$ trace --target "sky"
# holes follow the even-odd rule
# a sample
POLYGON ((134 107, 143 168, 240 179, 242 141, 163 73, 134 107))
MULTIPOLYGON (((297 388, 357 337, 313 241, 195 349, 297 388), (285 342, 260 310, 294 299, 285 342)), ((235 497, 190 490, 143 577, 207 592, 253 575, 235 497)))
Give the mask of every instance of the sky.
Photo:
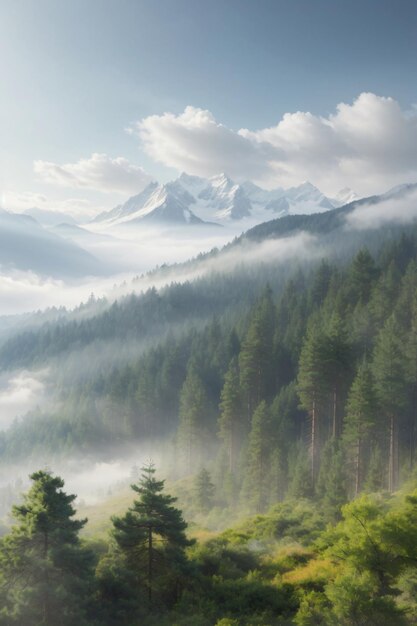
POLYGON ((417 3, 413 0, 75 0, 69 2, 53 0, 0 0, 0 207, 20 211, 33 206, 58 210, 84 217, 111 207, 142 189, 152 179, 167 181, 183 171, 207 177, 224 171, 238 181, 250 179, 264 187, 289 186, 309 180, 329 195, 348 185, 361 195, 381 192, 394 185, 417 180, 417 3))

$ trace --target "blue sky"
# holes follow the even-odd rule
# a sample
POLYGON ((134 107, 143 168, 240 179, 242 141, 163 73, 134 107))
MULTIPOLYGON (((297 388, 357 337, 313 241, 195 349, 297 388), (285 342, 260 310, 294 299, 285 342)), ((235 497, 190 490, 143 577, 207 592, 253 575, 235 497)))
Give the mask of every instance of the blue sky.
MULTIPOLYGON (((375 131, 391 124, 385 143, 367 150, 372 138, 365 134, 345 137, 351 114, 345 116, 328 144, 345 164, 338 170, 327 153, 322 163, 329 171, 329 189, 345 182, 369 191, 350 162, 365 142, 371 185, 377 187, 393 164, 376 162, 375 154, 389 146, 396 128, 401 125, 395 162, 403 165, 392 177, 393 184, 414 177, 414 152, 412 146, 404 146, 404 138, 415 132, 413 107, 417 101, 417 2, 405 0, 117 0, 22 0, 11 2, 0 2, 0 73, 3 96, 0 100, 0 186, 4 201, 19 207, 37 201, 63 208, 67 199, 78 200, 90 211, 110 205, 140 182, 140 172, 130 168, 142 166, 151 177, 169 178, 186 165, 194 173, 208 175, 216 171, 216 162, 227 168, 222 141, 229 141, 232 173, 239 179, 240 171, 234 166, 242 143, 242 178, 249 177, 253 166, 255 180, 268 186, 296 182, 308 175, 317 185, 327 181, 287 152, 282 156, 284 138, 292 143, 305 126, 277 140, 262 131, 275 127, 286 113, 311 112, 315 120, 332 118, 339 102, 351 106, 363 91, 393 99, 400 109, 395 110, 384 101, 363 100, 353 113, 362 120, 369 114, 382 115, 375 131), (110 189, 89 182, 79 174, 94 152, 109 158, 93 166, 115 170, 115 178, 127 167, 127 177, 110 189), (166 142, 179 141, 179 150, 195 151, 197 164, 159 147, 166 142), (69 172, 55 171, 51 165, 78 164, 73 186, 62 177, 69 172), (195 113, 199 108, 210 112, 212 119, 202 121, 204 131, 190 137, 190 132, 201 120, 195 113), (209 135, 214 123, 231 130, 227 137, 209 135), (154 122, 138 129, 136 122, 156 116, 154 122), (262 134, 232 136, 239 128, 262 134), (186 119, 179 118, 187 107, 194 107, 186 119), (187 133, 178 137, 178 123, 187 133), (160 118, 166 112, 172 113, 173 119, 160 118), (34 162, 41 163, 34 173, 34 162), (113 163, 118 156, 125 161, 113 163)), ((316 150, 321 154, 328 122, 316 137, 316 150)), ((306 151, 302 140, 297 149, 306 151)))

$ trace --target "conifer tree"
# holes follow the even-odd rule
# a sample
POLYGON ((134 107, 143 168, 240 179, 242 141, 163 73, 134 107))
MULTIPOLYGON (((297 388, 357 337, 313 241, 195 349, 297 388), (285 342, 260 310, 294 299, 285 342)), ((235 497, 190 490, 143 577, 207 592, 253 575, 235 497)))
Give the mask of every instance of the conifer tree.
POLYGON ((311 463, 309 459, 304 446, 299 442, 296 451, 295 449, 296 455, 293 462, 290 475, 290 481, 288 491, 288 495, 293 498, 298 500, 300 498, 312 498, 314 494, 311 472, 311 463))
POLYGON ((376 443, 371 450, 367 474, 364 484, 364 491, 369 493, 381 491, 386 487, 386 469, 380 446, 376 443))
POLYGON ((300 355, 298 381, 298 392, 300 397, 301 405, 308 413, 310 417, 310 448, 311 470, 311 480, 314 487, 317 475, 319 433, 319 429, 320 425, 319 420, 325 394, 326 361, 325 344, 325 339, 322 330, 316 322, 313 322, 308 329, 306 338, 300 355))
POLYGON ((411 302, 409 315, 410 315, 409 323, 410 327, 406 332, 406 345, 405 349, 406 359, 406 370, 407 380, 410 386, 411 405, 409 413, 409 417, 407 427, 407 435, 409 451, 409 465, 411 470, 414 463, 414 458, 416 435, 417 411, 417 266, 414 270, 416 283, 412 298, 410 298, 411 302))
POLYGON ((203 513, 207 513, 212 507, 215 488, 213 483, 212 483, 210 474, 207 469, 203 467, 197 475, 195 480, 194 493, 198 508, 203 513))
POLYGON ((376 384, 376 389, 381 409, 386 418, 389 435, 388 459, 388 488, 391 493, 397 488, 399 456, 398 443, 398 431, 400 414, 406 403, 406 383, 405 360, 400 333, 394 318, 390 317, 378 335, 374 353, 373 368, 376 384))
POLYGON ((372 433, 376 423, 378 406, 372 371, 368 363, 364 362, 359 367, 348 396, 344 424, 343 439, 347 460, 353 471, 353 493, 356 497, 362 489, 366 471, 366 460, 369 460, 372 433))
POLYGON ((162 591, 161 581, 174 589, 178 586, 181 571, 183 571, 186 563, 184 549, 192 543, 186 536, 185 532, 187 525, 183 518, 180 510, 171 505, 175 504, 176 498, 163 493, 165 481, 155 479, 155 466, 151 463, 142 468, 142 476, 138 484, 133 484, 132 488, 139 496, 123 517, 113 517, 113 535, 120 549, 125 557, 127 566, 137 575, 138 583, 146 586, 149 604, 152 604, 155 592, 162 591))
POLYGON ((327 517, 333 521, 335 521, 340 518, 340 513, 342 505, 346 502, 347 498, 346 484, 345 461, 343 451, 338 440, 332 437, 327 442, 323 452, 324 461, 321 466, 317 488, 320 488, 322 499, 323 508, 327 517))
POLYGON ((369 300, 371 294, 371 290, 377 278, 378 274, 373 258, 367 248, 363 248, 358 252, 353 261, 350 268, 350 273, 349 277, 350 281, 352 296, 354 300, 354 303, 366 304, 369 300))
POLYGON ((228 471, 233 474, 235 471, 239 449, 244 433, 244 427, 242 417, 242 405, 237 360, 233 359, 225 376, 224 385, 221 393, 220 414, 218 421, 219 431, 219 436, 222 440, 227 452, 228 460, 228 471))
POLYGON ((88 625, 87 614, 89 595, 92 591, 94 556, 80 544, 78 534, 88 520, 72 519, 76 512, 72 505, 76 495, 68 495, 63 491, 64 481, 47 471, 39 471, 29 476, 34 483, 24 498, 23 504, 13 507, 13 515, 16 521, 9 534, 2 539, 0 550, 1 593, 3 602, 3 614, 8 625, 29 626, 55 626, 60 623, 64 626, 88 625))
POLYGON ((338 312, 334 311, 327 326, 325 336, 325 377, 331 396, 332 416, 332 434, 333 438, 337 438, 340 434, 341 429, 340 416, 341 399, 344 395, 346 383, 349 377, 351 350, 348 335, 344 321, 338 312))
POLYGON ((254 309, 246 335, 244 339, 239 357, 240 377, 241 385, 245 393, 248 419, 250 420, 254 410, 261 400, 267 398, 272 391, 273 373, 273 344, 275 325, 275 309, 270 288, 268 287, 254 309))
POLYGON ((188 369, 187 375, 180 393, 180 402, 179 423, 177 437, 180 450, 183 458, 186 471, 190 473, 195 467, 200 465, 202 461, 204 448, 204 444, 207 433, 206 421, 208 400, 205 388, 201 379, 193 363, 191 363, 188 369))
POLYGON ((244 483, 242 489, 242 493, 245 505, 257 512, 262 512, 266 508, 269 498, 269 470, 270 468, 269 457, 271 449, 271 418, 270 411, 265 401, 262 401, 258 406, 253 415, 251 430, 249 435, 248 444, 244 483))

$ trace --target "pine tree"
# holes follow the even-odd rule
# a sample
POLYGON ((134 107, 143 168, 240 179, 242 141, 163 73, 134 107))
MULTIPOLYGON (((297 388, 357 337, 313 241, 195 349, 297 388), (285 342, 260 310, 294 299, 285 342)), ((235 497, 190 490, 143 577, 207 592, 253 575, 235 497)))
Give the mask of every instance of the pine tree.
POLYGON ((0 548, 1 593, 3 597, 3 612, 7 617, 7 625, 32 626, 55 626, 59 623, 64 626, 87 625, 88 597, 92 590, 94 556, 80 544, 78 534, 88 520, 72 519, 76 512, 72 505, 76 495, 68 495, 63 491, 64 481, 47 471, 38 471, 30 476, 33 484, 21 505, 13 507, 13 515, 17 522, 2 540, 0 548))
POLYGON ((351 265, 349 277, 352 295, 355 305, 358 301, 361 304, 366 304, 370 297, 372 288, 378 276, 378 272, 373 259, 368 249, 364 248, 358 252, 351 265))
POLYGON ((139 496, 123 517, 113 517, 113 535, 120 549, 125 556, 127 567, 134 571, 140 583, 144 583, 147 589, 149 605, 153 603, 155 591, 161 590, 161 584, 158 588, 158 581, 164 580, 164 585, 169 584, 173 589, 177 587, 180 572, 185 566, 185 548, 193 543, 186 536, 185 532, 187 525, 183 518, 180 510, 172 506, 177 499, 163 493, 165 480, 156 480, 154 464, 150 464, 142 468, 142 476, 138 484, 133 484, 132 488, 139 496))
POLYGON ((256 305, 249 324, 248 330, 244 339, 239 357, 240 377, 241 386, 246 396, 246 400, 248 420, 252 417, 253 411, 262 399, 266 399, 272 391, 273 375, 273 344, 275 325, 275 307, 272 300, 272 292, 268 286, 263 296, 256 305))
POLYGON ((233 474, 236 470, 236 466, 239 450, 244 433, 242 414, 241 389, 240 389, 238 368, 236 359, 233 359, 225 376, 224 385, 221 394, 220 408, 221 412, 218 420, 219 432, 219 436, 222 440, 227 452, 228 460, 228 471, 233 474))
POLYGON ((294 499, 307 498, 312 498, 314 494, 311 472, 311 464, 304 446, 300 442, 295 451, 295 457, 291 468, 290 464, 290 481, 288 491, 288 495, 294 499))
POLYGON ((332 435, 335 439, 340 435, 341 427, 341 417, 340 413, 341 401, 345 394, 346 382, 349 378, 349 374, 351 357, 351 349, 345 322, 336 310, 331 316, 325 332, 325 344, 324 349, 325 357, 325 376, 326 384, 331 394, 331 405, 332 435))
POLYGON ((381 409, 387 420, 389 435, 388 466, 388 488, 391 493, 397 488, 399 457, 398 444, 398 431, 400 414, 405 405, 406 399, 406 384, 405 361, 399 329, 394 318, 390 317, 378 335, 374 353, 373 368, 376 384, 376 389, 381 409))
POLYGON ((348 396, 344 423, 343 440, 348 463, 353 470, 354 482, 353 492, 356 497, 362 489, 364 478, 366 474, 366 460, 369 460, 372 435, 376 422, 378 409, 373 377, 371 367, 364 361, 359 367, 348 396))
POLYGON ((271 443, 271 417, 269 409, 265 401, 262 401, 258 406, 253 415, 251 430, 249 434, 247 456, 245 468, 245 476, 242 491, 244 503, 257 512, 262 512, 266 508, 269 498, 269 478, 271 443))
POLYGON ((314 278, 311 290, 311 298, 314 305, 319 306, 322 304, 327 294, 329 287, 332 271, 332 269, 327 259, 322 259, 320 264, 314 275, 314 278))
POLYGON ((203 513, 207 513, 212 507, 215 488, 213 483, 212 483, 210 474, 204 466, 197 475, 195 481, 194 491, 198 509, 203 513))
POLYGON ((374 445, 371 450, 367 474, 364 484, 364 491, 371 493, 381 491, 384 489, 385 485, 386 468, 379 445, 374 445))
POLYGON ((180 402, 179 423, 177 437, 178 443, 184 462, 184 467, 189 474, 194 468, 202 463, 204 451, 204 443, 207 436, 206 420, 208 400, 205 388, 201 379, 193 363, 191 363, 188 369, 187 375, 180 393, 180 402))
POLYGON ((325 395, 326 367, 325 338, 321 329, 317 323, 312 323, 308 329, 306 338, 301 352, 299 364, 298 387, 298 392, 300 397, 301 405, 309 414, 311 422, 310 437, 311 480, 314 487, 316 481, 317 475, 320 416, 323 407, 323 403, 325 395))
POLYGON ((339 445, 339 441, 333 437, 327 441, 323 451, 323 460, 321 465, 317 489, 322 499, 323 509, 327 517, 334 521, 339 519, 342 505, 347 501, 345 461, 342 447, 339 445))
POLYGON ((411 405, 409 413, 409 417, 407 427, 407 435, 409 450, 409 465, 411 470, 414 463, 414 459, 416 435, 417 411, 417 290, 417 267, 413 267, 413 275, 415 271, 413 283, 415 283, 409 309, 409 323, 410 327, 406 334, 406 345, 405 349, 406 359, 406 370, 407 380, 410 386, 411 405))

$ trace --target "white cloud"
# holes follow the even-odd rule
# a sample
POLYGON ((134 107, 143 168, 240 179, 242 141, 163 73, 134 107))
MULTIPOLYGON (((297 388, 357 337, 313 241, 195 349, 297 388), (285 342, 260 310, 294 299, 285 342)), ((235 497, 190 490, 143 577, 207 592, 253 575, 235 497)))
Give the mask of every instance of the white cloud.
POLYGON ((45 182, 61 186, 73 188, 87 188, 106 193, 117 193, 130 195, 138 193, 150 182, 151 178, 141 167, 131 164, 127 159, 120 157, 113 159, 105 154, 93 153, 88 159, 81 159, 77 162, 60 165, 55 163, 40 160, 34 161, 34 170, 39 179, 45 182))
POLYGON ((225 171, 235 178, 262 176, 267 162, 276 152, 270 145, 253 141, 217 122, 209 111, 188 106, 181 115, 176 116, 170 112, 160 116, 152 115, 135 124, 131 132, 138 133, 148 154, 157 161, 192 174, 210 176, 225 171))
POLYGON ((7 190, 2 193, 1 202, 1 207, 7 210, 19 213, 24 212, 29 209, 37 208, 46 211, 54 211, 59 213, 68 214, 81 219, 95 216, 99 212, 108 208, 108 207, 84 198, 74 198, 56 199, 48 197, 43 194, 34 192, 19 192, 12 190, 7 190))
POLYGON ((239 180, 248 178, 269 187, 281 185, 289 186, 307 179, 328 193, 334 193, 342 187, 349 186, 362 194, 374 193, 399 183, 417 180, 417 112, 403 111, 397 101, 370 93, 363 93, 351 104, 339 103, 335 113, 322 117, 306 112, 286 113, 276 126, 255 131, 244 129, 234 131, 217 122, 209 111, 188 106, 180 116, 170 113, 150 116, 136 123, 131 131, 139 135, 147 153, 158 162, 192 174, 207 176, 224 171, 239 180))
POLYGON ((385 224, 393 223, 402 224, 406 224, 417 220, 417 189, 404 190, 403 196, 384 199, 380 202, 374 204, 370 203, 359 206, 346 216, 346 220, 348 227, 357 230, 376 229, 385 224))
POLYGON ((14 374, 9 378, 7 374, 0 376, 0 430, 6 429, 12 422, 15 418, 23 415, 43 399, 44 384, 30 372, 24 371, 14 374))

